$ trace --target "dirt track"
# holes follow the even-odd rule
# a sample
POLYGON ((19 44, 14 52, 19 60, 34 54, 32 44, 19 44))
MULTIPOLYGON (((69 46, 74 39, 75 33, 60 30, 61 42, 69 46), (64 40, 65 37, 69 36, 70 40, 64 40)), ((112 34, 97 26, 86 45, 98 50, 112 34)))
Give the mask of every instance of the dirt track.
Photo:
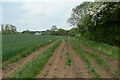
POLYGON ((77 79, 78 78, 90 78, 89 74, 88 73, 86 68, 87 66, 86 65, 81 59, 74 51, 71 46, 70 42, 68 42, 68 44, 66 48, 67 48, 67 50, 71 55, 71 57, 73 61, 73 66, 74 66, 73 70, 75 71, 77 79))
POLYGON ((53 55, 45 66, 40 72, 40 74, 38 74, 36 78, 89 78, 89 74, 88 76, 87 71, 85 71, 85 65, 83 61, 78 57, 80 56, 77 56, 75 52, 71 49, 70 44, 66 45, 65 45, 64 41, 56 50, 53 55), (63 53, 68 52, 70 55, 72 61, 70 66, 66 65, 65 66, 66 59, 67 61, 65 54, 63 53))
MULTIPOLYGON (((87 64, 83 61, 82 60, 76 53, 72 48, 70 41, 63 41, 56 49, 53 54, 52 56, 48 61, 42 70, 40 70, 38 76, 37 74, 36 78, 92 78, 92 77, 89 72, 88 69, 87 64), (71 60, 71 65, 66 65, 66 63, 68 55, 65 54, 68 53, 71 60)), ((38 54, 39 54, 46 49, 53 45, 54 43, 51 44, 45 47, 42 47, 38 50, 32 53, 26 57, 21 59, 17 62, 12 63, 5 67, 5 70, 3 70, 3 75, 4 77, 8 75, 16 70, 25 64, 32 59, 38 54)), ((107 72, 99 65, 89 56, 86 55, 86 58, 90 61, 91 65, 92 68, 99 74, 100 74, 101 79, 102 78, 112 78, 109 73, 110 72, 107 72)), ((102 57, 102 54, 101 54, 97 52, 95 52, 82 44, 79 45, 84 49, 82 50, 89 52, 93 52, 98 55, 102 57)), ((103 58, 105 58, 104 56, 103 54, 103 58)))
MULTIPOLYGON (((89 74, 89 70, 88 72, 87 66, 75 52, 72 48, 71 45, 71 44, 68 40, 67 44, 64 42, 57 48, 53 55, 45 66, 40 72, 37 76, 36 78, 91 78, 93 77, 89 74), (66 65, 65 66, 66 56, 63 54, 66 52, 68 52, 70 55, 72 61, 70 66, 66 65)), ((110 74, 108 73, 110 72, 107 72, 99 65, 92 59, 88 56, 86 56, 90 62, 91 63, 91 67, 99 74, 101 78, 112 78, 110 74)), ((85 46, 82 45, 86 51, 89 51, 89 49, 86 49, 85 46)))
POLYGON ((74 77, 74 73, 70 68, 70 67, 65 66, 65 60, 64 51, 65 45, 63 42, 55 51, 53 55, 45 66, 40 72, 41 73, 37 75, 37 78, 58 78, 71 77, 71 78, 74 77))

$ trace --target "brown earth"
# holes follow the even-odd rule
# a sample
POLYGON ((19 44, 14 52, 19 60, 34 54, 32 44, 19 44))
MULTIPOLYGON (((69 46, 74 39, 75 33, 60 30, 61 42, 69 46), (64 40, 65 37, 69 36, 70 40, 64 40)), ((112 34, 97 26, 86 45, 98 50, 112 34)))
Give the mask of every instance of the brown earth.
POLYGON ((69 42, 68 41, 67 50, 71 55, 71 57, 73 61, 74 68, 73 69, 75 72, 77 77, 82 78, 90 78, 90 76, 87 71, 87 66, 86 65, 81 59, 74 51, 71 46, 71 43, 69 42))
POLYGON ((7 76, 8 75, 16 70, 25 64, 32 59, 37 55, 39 54, 46 49, 53 45, 54 43, 51 44, 47 46, 43 47, 42 47, 29 55, 21 59, 16 62, 10 64, 4 67, 4 71, 3 69, 2 72, 3 77, 7 76))
POLYGON ((37 76, 36 78, 89 78, 89 76, 86 70, 85 71, 85 66, 84 62, 80 59, 81 58, 77 56, 75 52, 74 52, 70 46, 70 43, 69 45, 65 45, 64 41, 55 51, 53 55, 45 66, 40 72, 37 76), (65 63, 67 59, 65 53, 66 52, 68 52, 70 55, 70 57, 72 61, 70 66, 66 65, 65 63))
POLYGON ((40 74, 38 74, 36 78, 63 78, 67 77, 72 78, 74 77, 74 73, 70 68, 70 67, 65 66, 65 62, 66 58, 65 60, 64 50, 64 46, 65 48, 64 41, 55 51, 53 54, 53 55, 49 60, 45 66, 40 72, 40 74))

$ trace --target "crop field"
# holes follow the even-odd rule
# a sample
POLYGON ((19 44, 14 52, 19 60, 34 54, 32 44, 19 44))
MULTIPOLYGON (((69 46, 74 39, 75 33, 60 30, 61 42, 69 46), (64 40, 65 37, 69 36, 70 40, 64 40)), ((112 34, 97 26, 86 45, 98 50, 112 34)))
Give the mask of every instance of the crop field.
POLYGON ((114 46, 111 46, 106 44, 90 41, 83 39, 78 39, 67 37, 47 36, 41 36, 43 35, 38 36, 34 35, 3 35, 3 61, 3 70, 2 70, 4 79, 5 78, 118 78, 120 74, 118 71, 118 52, 117 52, 119 48, 114 46))
POLYGON ((51 43, 59 38, 60 37, 50 36, 45 36, 29 35, 2 35, 2 43, 3 43, 2 47, 2 51, 3 55, 2 53, 3 66, 5 63, 5 65, 12 62, 16 61, 21 58, 26 56, 36 50, 40 47, 45 46, 51 43))

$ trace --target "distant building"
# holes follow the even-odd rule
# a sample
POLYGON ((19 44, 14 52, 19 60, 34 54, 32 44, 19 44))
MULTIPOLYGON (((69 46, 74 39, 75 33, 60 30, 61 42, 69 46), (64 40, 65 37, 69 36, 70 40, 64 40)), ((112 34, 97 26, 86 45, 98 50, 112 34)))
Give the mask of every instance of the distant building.
POLYGON ((41 33, 37 32, 36 31, 35 35, 41 35, 41 33))

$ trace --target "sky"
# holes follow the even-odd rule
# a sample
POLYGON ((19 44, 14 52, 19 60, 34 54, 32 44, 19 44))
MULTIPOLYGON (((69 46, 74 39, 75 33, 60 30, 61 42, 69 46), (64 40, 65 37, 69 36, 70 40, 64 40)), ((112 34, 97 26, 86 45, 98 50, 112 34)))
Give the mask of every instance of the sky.
POLYGON ((59 28, 67 29, 71 29, 73 27, 71 26, 67 23, 67 19, 68 19, 71 13, 72 9, 73 8, 78 5, 85 1, 86 0, 78 0, 78 1, 69 0, 53 1, 55 0, 50 1, 46 0, 42 1, 42 0, 41 1, 35 0, 31 0, 31 2, 26 0, 20 1, 16 0, 18 1, 13 0, 9 1, 6 0, 2 1, 2 3, 0 3, 0 17, 3 17, 1 18, 0 19, 0 23, 3 24, 12 24, 16 26, 17 27, 17 31, 21 31, 20 32, 29 29, 27 30, 38 31, 42 31, 48 29, 49 29, 54 25, 55 25, 59 28))

